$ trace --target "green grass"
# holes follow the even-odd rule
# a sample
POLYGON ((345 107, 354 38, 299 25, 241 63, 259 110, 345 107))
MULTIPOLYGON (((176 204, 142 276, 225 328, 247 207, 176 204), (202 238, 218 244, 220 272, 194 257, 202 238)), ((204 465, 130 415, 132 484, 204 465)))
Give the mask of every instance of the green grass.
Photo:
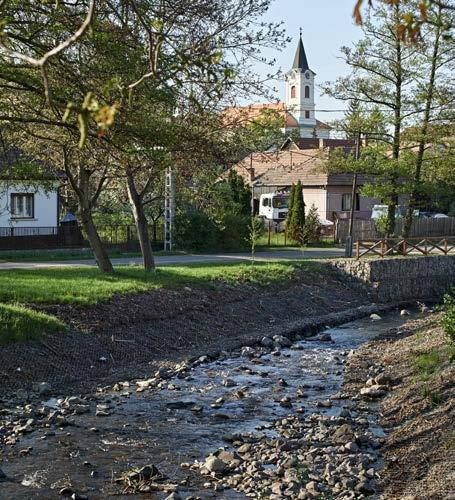
POLYGON ((421 354, 415 357, 413 362, 414 368, 414 372, 420 381, 427 381, 436 373, 441 370, 441 360, 439 352, 434 349, 429 352, 421 354))
MULTIPOLYGON (((90 260, 94 258, 91 250, 85 250, 76 249, 72 250, 35 250, 13 251, 0 251, 0 261, 19 262, 46 262, 78 260, 90 260)), ((141 257, 141 252, 126 252, 118 250, 109 250, 108 253, 111 258, 128 258, 141 257)), ((161 250, 153 252, 155 256, 164 255, 175 255, 184 254, 184 252, 166 252, 161 250)))
POLYGON ((18 305, 10 304, 0 304, 0 344, 30 340, 36 338, 44 332, 48 332, 63 331, 67 328, 65 324, 54 317, 40 312, 34 311, 18 305))
POLYGON ((139 293, 164 287, 189 286, 199 285, 206 286, 213 286, 220 282, 232 284, 251 283, 266 285, 272 283, 291 279, 297 268, 304 266, 308 272, 315 272, 319 264, 312 262, 299 263, 294 261, 282 263, 256 263, 255 265, 242 263, 224 264, 195 264, 182 267, 172 266, 159 269, 155 272, 146 272, 139 266, 121 266, 115 269, 115 273, 111 275, 102 274, 96 267, 67 267, 27 270, 0 270, 0 316, 1 320, 0 333, 0 344, 5 343, 32 339, 44 332, 59 331, 65 330, 66 326, 56 318, 27 308, 19 304, 72 304, 80 306, 86 306, 110 299, 114 294, 139 293))
POLYGON ((146 272, 140 266, 125 266, 117 267, 113 275, 105 275, 99 272, 97 268, 79 267, 67 267, 27 270, 0 270, 0 302, 19 303, 64 303, 86 305, 108 300, 114 293, 138 293, 166 286, 172 286, 198 284, 209 284, 219 280, 230 283, 251 282, 263 284, 291 278, 299 262, 270 264, 257 263, 253 266, 245 263, 225 264, 196 264, 184 266, 170 266, 158 269, 155 273, 146 272))

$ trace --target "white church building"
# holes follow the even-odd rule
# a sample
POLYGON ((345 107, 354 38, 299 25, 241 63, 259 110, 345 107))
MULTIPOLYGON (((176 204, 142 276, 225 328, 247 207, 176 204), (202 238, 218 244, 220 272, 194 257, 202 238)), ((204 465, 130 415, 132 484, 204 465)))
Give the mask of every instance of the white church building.
POLYGON ((309 66, 302 39, 300 35, 292 67, 285 75, 285 102, 263 103, 225 109, 225 115, 229 118, 239 119, 243 121, 256 119, 264 112, 268 110, 278 112, 283 118, 283 132, 288 133, 298 130, 300 138, 315 141, 319 139, 330 139, 330 126, 316 119, 315 106, 315 80, 316 74, 309 66))
MULTIPOLYGON (((316 119, 315 112, 315 78, 316 74, 309 66, 301 36, 300 35, 292 69, 286 73, 286 110, 294 119, 300 131, 300 137, 305 138, 319 138, 328 139, 330 136, 330 127, 316 119)), ((287 127, 288 129, 294 127, 287 127)))

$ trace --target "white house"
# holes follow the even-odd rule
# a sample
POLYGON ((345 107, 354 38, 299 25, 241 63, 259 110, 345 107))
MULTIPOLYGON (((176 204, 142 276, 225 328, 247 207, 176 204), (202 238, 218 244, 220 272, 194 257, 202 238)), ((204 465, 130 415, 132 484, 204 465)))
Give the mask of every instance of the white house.
POLYGON ((60 183, 56 175, 47 169, 45 165, 29 158, 17 149, 0 150, 0 236, 20 236, 54 234, 59 222, 59 202, 58 189, 60 183))

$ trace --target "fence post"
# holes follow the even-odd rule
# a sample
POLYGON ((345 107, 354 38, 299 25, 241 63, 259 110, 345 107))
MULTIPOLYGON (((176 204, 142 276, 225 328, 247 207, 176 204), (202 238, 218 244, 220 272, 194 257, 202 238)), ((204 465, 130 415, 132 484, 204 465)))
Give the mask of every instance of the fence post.
POLYGON ((446 256, 448 253, 448 239, 444 239, 444 252, 446 256))
POLYGON ((268 226, 268 245, 270 248, 271 244, 271 222, 269 219, 268 226))

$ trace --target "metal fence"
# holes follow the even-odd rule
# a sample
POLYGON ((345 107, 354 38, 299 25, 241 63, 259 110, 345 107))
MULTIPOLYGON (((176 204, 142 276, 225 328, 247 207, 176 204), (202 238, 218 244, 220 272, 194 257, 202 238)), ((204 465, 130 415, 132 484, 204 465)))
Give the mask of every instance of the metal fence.
POLYGON ((17 226, 15 227, 0 227, 0 238, 13 237, 43 236, 54 235, 58 234, 58 226, 44 227, 23 227, 17 226))
MULTIPOLYGON (((138 245, 138 239, 137 230, 135 225, 102 225, 97 227, 98 233, 101 239, 106 245, 117 246, 123 245, 133 247, 138 245)), ((163 239, 163 225, 156 225, 155 232, 153 226, 149 224, 149 237, 152 243, 153 247, 162 248, 164 244, 163 239)))
MULTIPOLYGON (((455 217, 446 217, 444 218, 424 218, 414 219, 412 225, 409 238, 455 236, 455 217)), ((378 230, 374 220, 370 219, 366 220, 353 220, 353 241, 361 240, 379 240, 384 236, 378 230)), ((335 239, 340 243, 345 243, 348 234, 349 220, 338 220, 336 226, 335 239)), ((404 223, 403 219, 397 219, 394 234, 401 235, 404 223)))

